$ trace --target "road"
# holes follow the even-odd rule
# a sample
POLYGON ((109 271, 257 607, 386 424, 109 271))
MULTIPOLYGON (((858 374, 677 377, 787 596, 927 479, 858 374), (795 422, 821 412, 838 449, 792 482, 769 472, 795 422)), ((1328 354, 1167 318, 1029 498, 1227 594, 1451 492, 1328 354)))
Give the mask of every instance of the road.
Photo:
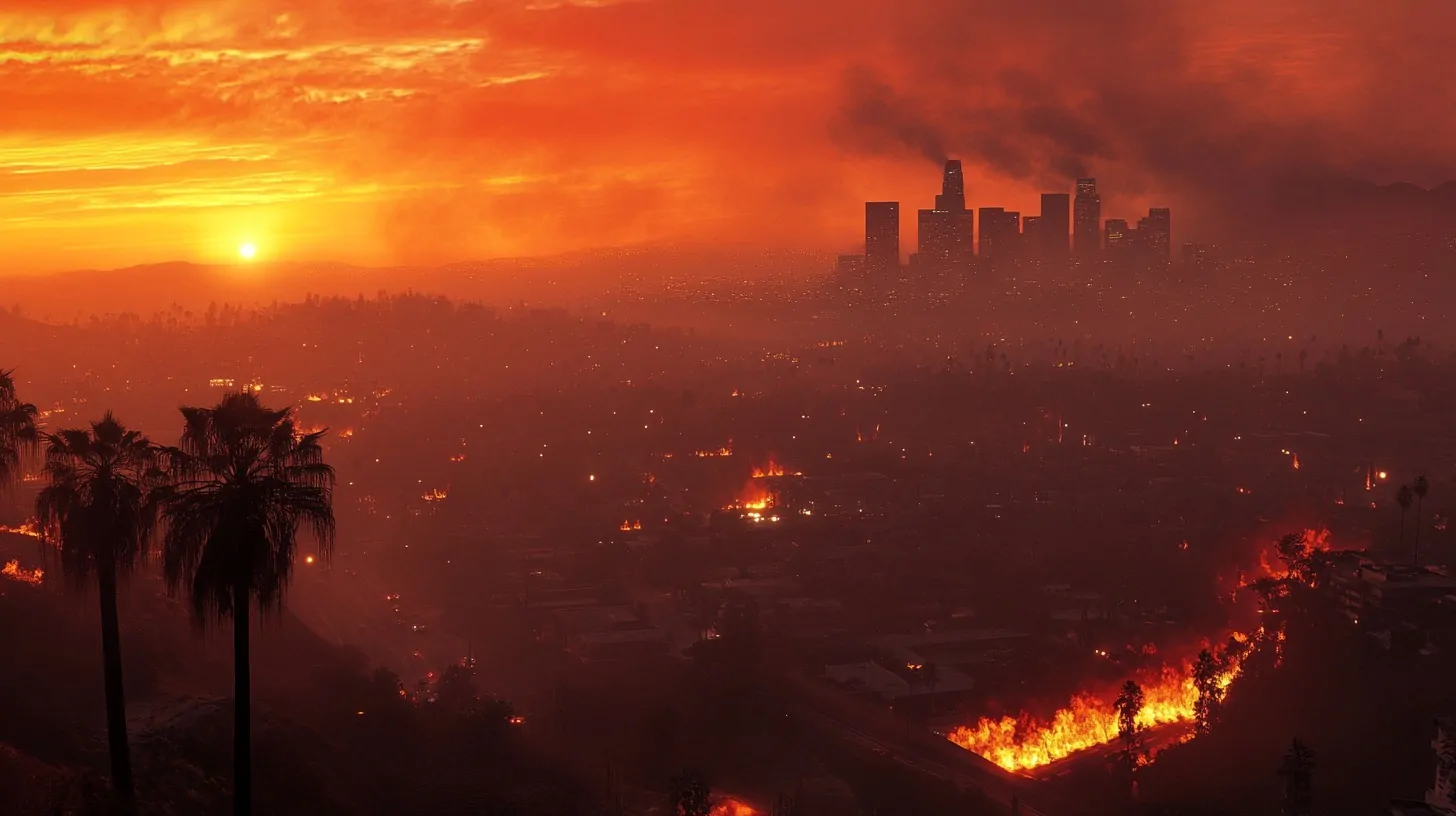
POLYGON ((851 742, 868 751, 878 754, 919 773, 951 783, 964 790, 976 790, 1010 810, 1013 798, 1019 803, 1019 816, 1048 816, 1047 812, 1026 804, 1022 792, 1009 782, 963 768, 957 768, 922 755, 912 749, 908 753, 903 740, 884 741, 817 711, 805 708, 798 711, 802 720, 820 727, 833 736, 851 742))
POLYGON ((1014 797, 1018 802, 1021 816, 1049 816, 1053 811, 1059 816, 1082 816, 1078 810, 1059 803, 1054 809, 1036 780, 1003 771, 985 760, 957 747, 939 735, 924 729, 911 729, 909 740, 904 722, 886 719, 882 713, 824 686, 819 680, 801 675, 790 675, 786 687, 795 693, 798 703, 794 713, 807 723, 819 727, 828 734, 890 759, 907 768, 954 784, 959 788, 976 790, 1009 809, 1014 797))

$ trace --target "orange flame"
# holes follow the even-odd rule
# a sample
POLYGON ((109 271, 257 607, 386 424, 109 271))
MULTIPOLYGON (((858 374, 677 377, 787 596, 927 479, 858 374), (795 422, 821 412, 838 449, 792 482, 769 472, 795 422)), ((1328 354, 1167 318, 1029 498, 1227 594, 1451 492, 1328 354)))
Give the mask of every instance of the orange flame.
POLYGON ((20 567, 18 560, 12 559, 5 563, 4 567, 0 569, 0 575, 15 581, 32 585, 38 585, 42 584, 45 572, 40 568, 26 570, 20 567))
POLYGON ((717 449, 713 450, 702 449, 695 451, 692 455, 698 458, 723 457, 729 457, 733 456, 733 449, 731 439, 728 444, 717 449))
POLYGON ((8 533, 26 536, 34 538, 39 538, 41 534, 35 521, 31 520, 24 523, 17 527, 0 525, 0 533, 8 533))
POLYGON ((642 529, 641 521, 628 521, 624 520, 619 526, 620 531, 625 532, 638 531, 642 529))
MULTIPOLYGON (((1269 540, 1259 553, 1259 565, 1257 573, 1247 579, 1246 583, 1251 583, 1259 578, 1268 577, 1282 580, 1291 576, 1289 571, 1279 559, 1276 540, 1269 540)), ((1303 544, 1312 552, 1328 551, 1332 548, 1330 531, 1326 528, 1303 530, 1301 535, 1303 544)))
POLYGON ((752 471, 752 478, 758 479, 772 477, 781 477, 785 475, 782 467, 771 460, 764 468, 754 467, 752 471))
MULTIPOLYGON (((1025 716, 981 720, 973 726, 957 728, 947 736, 952 742, 983 757, 1009 771, 1022 771, 1046 765, 1086 749, 1110 743, 1118 738, 1119 719, 1111 699, 1090 694, 1079 694, 1047 721, 1041 721, 1025 716)), ((1136 722, 1143 728, 1192 720, 1198 695, 1191 662, 1186 661, 1179 667, 1165 666, 1159 673, 1139 679, 1147 701, 1136 722)), ((1239 674, 1242 665, 1236 664, 1228 668, 1219 681, 1226 688, 1239 674)), ((1235 633, 1234 638, 1246 640, 1245 636, 1235 633)))
POLYGON ((761 812, 741 801, 731 797, 726 797, 711 808, 710 816, 761 816, 761 812))
POLYGON ((427 502, 432 502, 441 501, 448 498, 448 492, 437 488, 422 495, 423 500, 427 502))

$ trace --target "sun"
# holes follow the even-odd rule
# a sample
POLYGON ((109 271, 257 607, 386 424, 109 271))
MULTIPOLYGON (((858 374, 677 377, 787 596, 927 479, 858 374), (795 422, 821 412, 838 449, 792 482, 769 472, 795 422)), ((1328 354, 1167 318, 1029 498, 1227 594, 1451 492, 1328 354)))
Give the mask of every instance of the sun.
POLYGON ((245 260, 251 260, 257 255, 257 248, 252 242, 245 242, 238 247, 238 255, 245 260))

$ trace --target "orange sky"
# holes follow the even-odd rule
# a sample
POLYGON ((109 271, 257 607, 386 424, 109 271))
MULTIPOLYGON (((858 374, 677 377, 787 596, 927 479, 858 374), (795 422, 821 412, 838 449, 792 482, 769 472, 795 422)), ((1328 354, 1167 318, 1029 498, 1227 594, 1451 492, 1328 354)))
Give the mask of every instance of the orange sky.
POLYGON ((726 242, 849 250, 856 242, 865 198, 900 198, 906 210, 928 205, 937 184, 936 150, 966 159, 970 204, 1033 208, 1034 194, 1086 171, 1102 178, 1109 216, 1156 202, 1180 205, 1180 227, 1285 171, 1435 182, 1451 173, 1455 74, 1456 4, 1441 0, 1201 0, 1197 3, 1162 0, 622 0, 5 0, 0 5, 0 265, 12 272, 172 260, 224 261, 250 240, 263 258, 422 263, 657 241, 726 242))

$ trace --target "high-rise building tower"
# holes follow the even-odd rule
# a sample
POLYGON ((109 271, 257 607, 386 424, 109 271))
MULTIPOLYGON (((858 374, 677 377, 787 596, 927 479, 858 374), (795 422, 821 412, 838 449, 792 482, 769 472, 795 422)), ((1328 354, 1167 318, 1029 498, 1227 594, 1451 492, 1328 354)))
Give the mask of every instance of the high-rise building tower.
POLYGON ((1129 231, 1128 222, 1124 219, 1107 219, 1105 226, 1105 239, 1104 244, 1108 254, 1116 254, 1124 252, 1131 247, 1132 237, 1129 231))
POLYGON ((1139 243, 1150 261, 1156 263, 1171 263, 1171 216, 1169 208, 1150 208, 1147 218, 1140 222, 1139 243))
POLYGON ((1007 211, 999 207, 988 207, 979 209, 979 254, 982 259, 988 261, 1006 260, 1015 257, 1021 242, 1021 220, 1019 212, 1007 211))
POLYGON ((1070 231, 1070 195, 1063 193, 1047 193, 1041 195, 1041 213, 1037 227, 1038 243, 1044 256, 1048 258, 1060 258, 1067 255, 1070 231))
POLYGON ((899 221, 898 202, 867 202, 865 206, 865 253, 866 265, 872 271, 888 271, 898 268, 900 255, 899 240, 899 221))
POLYGON ((935 198, 935 209, 940 211, 961 212, 965 210, 965 202, 964 181, 962 167, 960 160, 946 160, 943 173, 942 192, 935 198))
POLYGON ((1077 180, 1076 193, 1073 205, 1073 243, 1075 254, 1079 257, 1086 258, 1094 256, 1100 248, 1101 203, 1096 184, 1096 180, 1092 178, 1082 178, 1077 180))
POLYGON ((918 263, 926 268, 942 271, 972 261, 974 254, 974 214, 965 208, 964 182, 961 161, 948 159, 944 167, 941 193, 936 196, 934 209, 919 209, 917 216, 918 244, 918 263))

